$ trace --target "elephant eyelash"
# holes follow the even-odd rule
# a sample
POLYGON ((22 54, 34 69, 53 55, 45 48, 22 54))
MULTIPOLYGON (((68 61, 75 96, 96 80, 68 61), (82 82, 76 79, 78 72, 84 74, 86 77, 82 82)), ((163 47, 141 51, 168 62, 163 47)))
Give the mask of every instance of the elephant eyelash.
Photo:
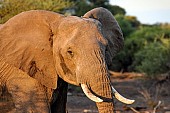
POLYGON ((74 55, 74 54, 72 50, 71 49, 70 47, 67 51, 67 52, 69 55, 70 57, 71 55, 71 59, 74 55))
POLYGON ((73 55, 73 52, 69 50, 67 52, 71 55, 73 55))

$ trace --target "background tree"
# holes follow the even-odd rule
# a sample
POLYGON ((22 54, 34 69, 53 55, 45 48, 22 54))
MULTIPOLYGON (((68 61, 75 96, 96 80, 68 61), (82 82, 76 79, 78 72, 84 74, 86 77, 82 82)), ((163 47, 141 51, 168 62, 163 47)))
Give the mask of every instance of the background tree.
POLYGON ((119 24, 122 30, 124 37, 125 38, 129 35, 134 31, 137 30, 140 25, 140 23, 136 18, 132 16, 128 16, 117 14, 115 17, 119 24))
POLYGON ((92 3, 90 4, 94 4, 92 5, 100 7, 105 7, 109 4, 109 0, 90 0, 88 1, 92 3))
POLYGON ((94 8, 94 7, 91 3, 86 0, 71 0, 74 1, 75 5, 74 7, 75 13, 74 15, 78 16, 82 16, 88 11, 94 8))
POLYGON ((170 28, 166 27, 162 27, 161 25, 154 25, 152 26, 141 26, 133 32, 127 37, 125 39, 125 43, 124 50, 119 53, 120 54, 116 56, 114 60, 113 60, 115 65, 113 67, 112 65, 112 70, 121 71, 121 70, 126 71, 130 71, 141 72, 145 73, 149 76, 152 77, 161 73, 165 73, 170 69, 170 65, 169 67, 168 64, 170 56, 170 28))
POLYGON ((120 15, 125 15, 126 13, 125 9, 119 6, 115 5, 114 5, 109 4, 104 7, 107 8, 110 12, 111 10, 111 12, 114 16, 119 14, 120 15))
POLYGON ((73 2, 69 2, 68 0, 0 0, 0 23, 3 23, 7 21, 7 20, 15 15, 24 11, 39 9, 42 10, 47 10, 57 12, 63 13, 64 10, 68 8, 73 6, 73 2))
POLYGON ((96 7, 102 7, 106 8, 111 11, 113 15, 115 15, 120 14, 125 15, 126 13, 125 9, 122 8, 118 6, 116 6, 109 4, 109 0, 70 0, 75 3, 75 8, 74 6, 75 12, 75 14, 73 15, 82 16, 88 11, 96 7))
POLYGON ((141 50, 134 54, 135 58, 132 65, 134 65, 135 70, 139 72, 145 73, 150 77, 152 78, 162 73, 164 73, 168 72, 170 68, 167 65, 167 63, 170 57, 170 39, 167 39, 161 38, 161 41, 156 41, 146 46, 141 50), (167 42, 168 44, 164 43, 167 42))

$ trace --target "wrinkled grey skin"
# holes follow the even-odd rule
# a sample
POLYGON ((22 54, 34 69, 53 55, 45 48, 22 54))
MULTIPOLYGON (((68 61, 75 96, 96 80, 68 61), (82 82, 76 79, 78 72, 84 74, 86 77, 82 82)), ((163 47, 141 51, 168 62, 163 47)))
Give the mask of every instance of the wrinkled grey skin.
POLYGON ((0 83, 6 85, 14 100, 15 110, 17 113, 28 112, 38 112, 45 113, 50 112, 49 104, 51 101, 51 97, 54 92, 52 91, 57 88, 57 82, 59 77, 67 82, 75 85, 86 84, 93 93, 95 95, 103 99, 105 102, 96 103, 100 113, 114 113, 113 97, 109 75, 108 68, 114 55, 123 47, 123 35, 117 22, 109 11, 103 8, 96 8, 86 13, 83 17, 70 16, 66 17, 56 13, 45 11, 30 11, 22 13, 12 18, 7 22, 1 26, 0 31, 0 83))

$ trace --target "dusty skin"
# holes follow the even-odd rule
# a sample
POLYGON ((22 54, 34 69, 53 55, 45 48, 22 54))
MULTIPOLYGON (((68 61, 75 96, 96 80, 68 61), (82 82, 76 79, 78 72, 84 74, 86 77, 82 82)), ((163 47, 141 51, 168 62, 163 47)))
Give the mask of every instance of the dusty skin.
POLYGON ((79 86, 84 83, 86 86, 94 96, 91 97, 99 97, 103 101, 96 103, 99 113, 113 113, 114 111, 113 95, 111 85, 108 68, 115 54, 120 51, 123 46, 123 34, 117 22, 109 10, 100 7, 100 8, 96 8, 88 12, 83 17, 71 16, 66 16, 52 12, 40 10, 35 10, 24 12, 15 16, 2 25, 0 27, 0 84, 6 88, 13 98, 14 105, 14 109, 17 113, 30 112, 39 112, 43 113, 52 112, 65 112, 67 91, 67 83, 73 84, 79 86))

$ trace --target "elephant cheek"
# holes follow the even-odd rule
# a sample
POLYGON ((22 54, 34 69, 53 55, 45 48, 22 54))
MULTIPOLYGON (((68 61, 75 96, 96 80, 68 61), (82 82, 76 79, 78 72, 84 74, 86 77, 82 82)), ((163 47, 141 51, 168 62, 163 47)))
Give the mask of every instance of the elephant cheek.
POLYGON ((61 53, 59 53, 58 56, 58 60, 57 61, 59 62, 56 62, 56 66, 58 75, 65 81, 71 84, 78 85, 80 84, 77 84, 77 79, 76 81, 75 73, 73 69, 74 68, 68 65, 69 63, 66 61, 65 60, 61 53))
POLYGON ((68 74, 72 75, 73 74, 70 69, 69 69, 65 63, 66 62, 61 62, 60 65, 62 69, 64 74, 66 75, 66 74, 70 75, 68 74))

